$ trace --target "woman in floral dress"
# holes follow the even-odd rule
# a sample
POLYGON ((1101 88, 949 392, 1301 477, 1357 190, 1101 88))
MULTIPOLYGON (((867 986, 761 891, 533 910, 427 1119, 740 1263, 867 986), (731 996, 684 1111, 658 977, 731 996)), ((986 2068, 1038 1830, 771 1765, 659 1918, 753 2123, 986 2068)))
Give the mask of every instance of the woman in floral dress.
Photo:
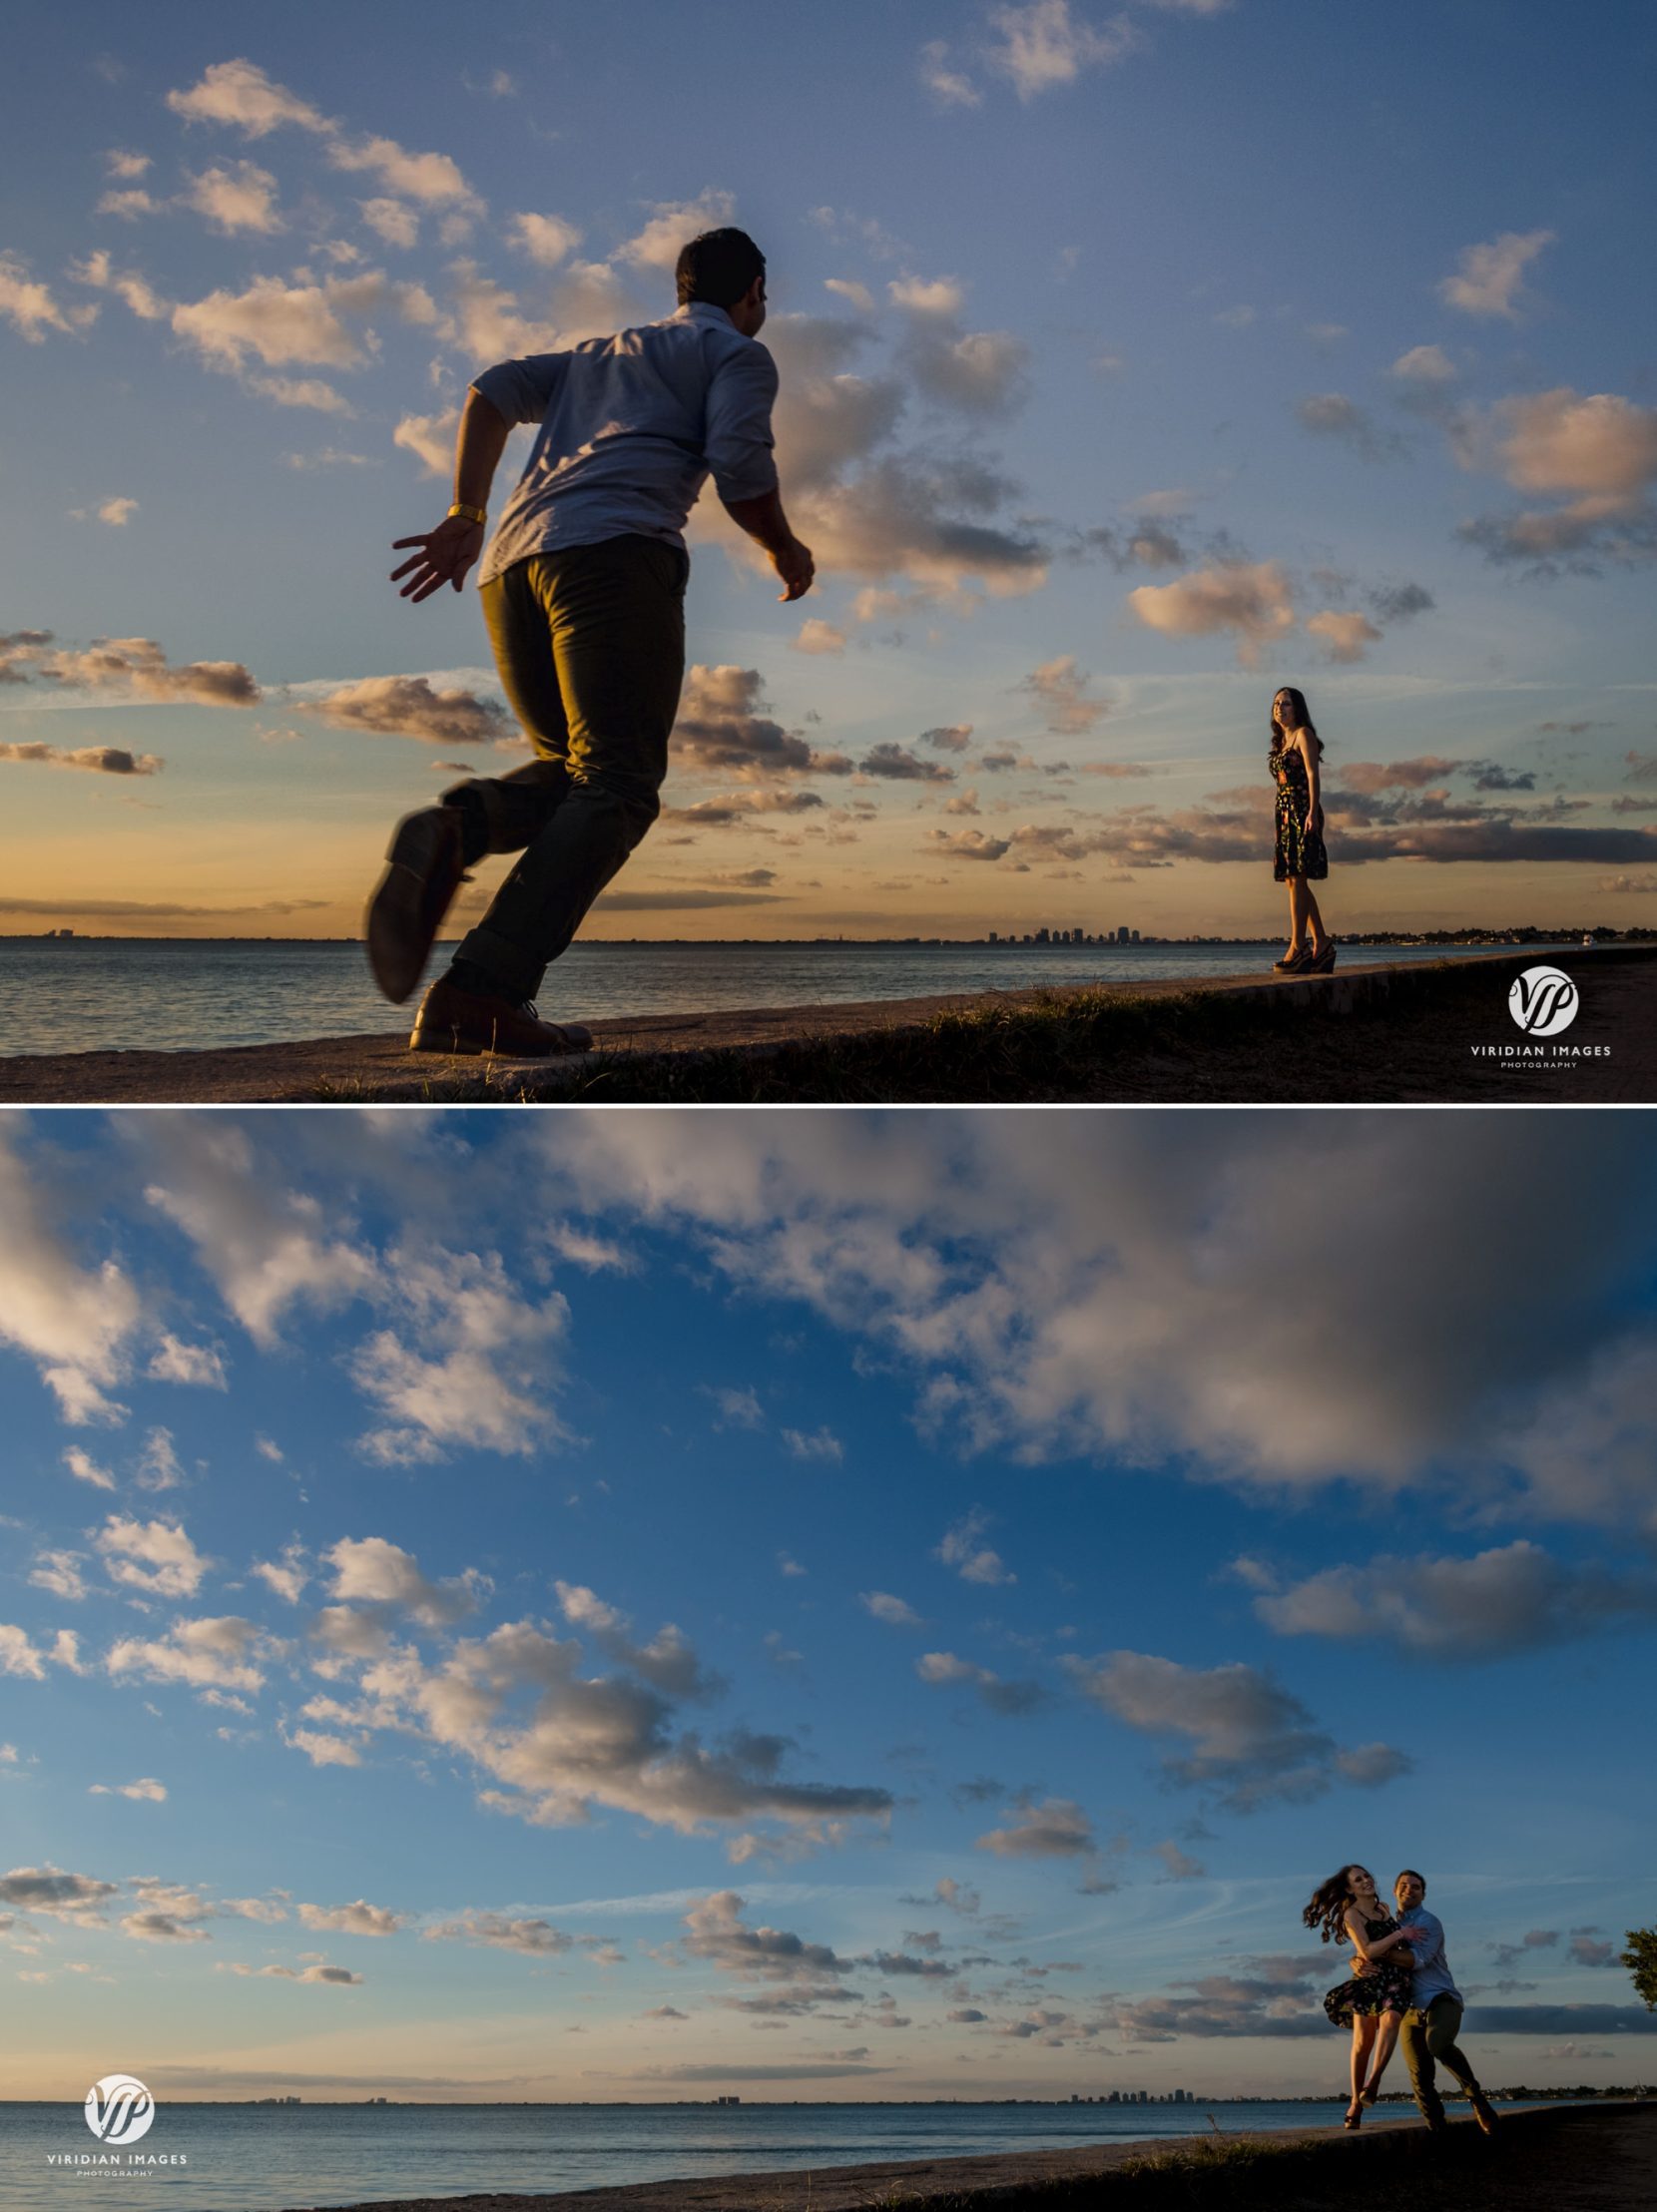
POLYGON ((1328 935, 1311 881, 1327 879, 1329 864, 1323 833, 1324 816, 1320 795, 1321 740, 1311 721, 1305 697, 1297 688, 1285 687, 1274 697, 1269 765, 1277 790, 1274 877, 1289 886, 1291 930, 1287 953, 1274 963, 1277 973, 1329 973, 1335 965, 1336 947, 1328 935))
POLYGON ((1351 2075, 1352 2097, 1343 2125, 1354 2130, 1361 2124, 1364 2107, 1376 2103, 1381 2080, 1394 2049, 1402 2019, 1410 2005, 1413 1958, 1406 1936, 1379 1898, 1373 1878, 1361 1865, 1351 1864, 1320 1886, 1302 1914, 1306 1927, 1320 1929, 1324 1942, 1351 1942, 1359 1956, 1375 1963, 1377 1970, 1362 1977, 1351 1977, 1328 1992, 1323 2003, 1333 2025, 1352 2028, 1351 2075))

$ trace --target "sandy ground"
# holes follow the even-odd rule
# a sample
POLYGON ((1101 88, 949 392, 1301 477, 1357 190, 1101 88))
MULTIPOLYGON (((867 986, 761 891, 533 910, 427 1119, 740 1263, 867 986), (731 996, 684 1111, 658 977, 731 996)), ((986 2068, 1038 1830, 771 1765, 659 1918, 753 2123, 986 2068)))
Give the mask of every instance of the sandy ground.
MULTIPOLYGON (((1124 985, 668 1016, 594 1023, 595 1051, 554 1061, 460 1059, 405 1051, 404 1032, 198 1052, 100 1051, 0 1059, 0 1101, 8 1104, 496 1103, 601 1096, 619 1080, 628 1099, 648 1098, 654 1080, 690 1075, 714 1053, 751 1069, 754 1095, 810 1099, 814 1077, 791 1078, 789 1048, 837 1039, 858 1047, 860 1094, 878 1096, 882 1075, 870 1043, 914 1038, 940 1013, 1016 1008, 1098 992, 1140 998, 1200 993, 1261 1012, 1259 1034, 1117 1050, 1095 1070, 1045 1086, 1038 1067, 1020 1077, 1020 1097, 1078 1103, 1296 1100, 1341 1102, 1649 1103, 1657 1100, 1657 952, 1616 948, 1571 953, 1562 960, 1582 984, 1583 1010, 1560 1042, 1609 1052, 1533 1059, 1475 1057, 1473 1044, 1511 1046, 1523 1040, 1504 1009, 1508 980, 1537 955, 1507 952, 1443 967, 1395 966, 1278 982, 1220 977, 1153 990, 1124 985), (1311 1016, 1301 1025, 1280 1018, 1296 1010, 1311 1016)), ((891 1095, 951 1099, 909 1068, 891 1095)))
MULTIPOLYGON (((1378 2212, 1443 2206, 1446 2212, 1649 2212, 1657 2202, 1657 2104, 1545 2109, 1504 2114, 1494 2140, 1486 2142, 1466 2119, 1455 2122, 1447 2145, 1434 2143, 1414 2118, 1377 2122, 1349 2138, 1335 2126, 1264 2134, 1250 2143, 1319 2143, 1324 2149, 1316 2180, 1286 2180, 1270 2200, 1284 2212, 1347 2212, 1356 2204, 1378 2212)), ((1117 2144, 1084 2149, 753 2174, 554 2194, 493 2194, 310 2208, 310 2212, 846 2212, 899 2202, 917 2212, 929 2205, 1017 2205, 1045 2185, 1099 2181, 1098 2189, 1066 2197, 1071 2207, 1096 2200, 1106 2212, 1148 2201, 1137 2178, 1111 2180, 1123 2168, 1168 2145, 1117 2144)), ((1269 2201, 1252 2193, 1234 2200, 1234 2175, 1217 2172, 1211 2190, 1179 2197, 1196 2211, 1269 2201)))

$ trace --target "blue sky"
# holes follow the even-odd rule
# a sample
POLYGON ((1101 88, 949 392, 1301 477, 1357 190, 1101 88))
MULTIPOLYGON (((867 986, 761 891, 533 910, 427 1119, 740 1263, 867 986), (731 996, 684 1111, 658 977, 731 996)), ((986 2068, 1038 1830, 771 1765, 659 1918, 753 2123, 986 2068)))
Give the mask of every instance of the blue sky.
POLYGON ((1650 1913, 1651 1774, 1628 1750, 1652 1692, 1652 1156, 1637 1119, 1534 1116, 423 1114, 14 1116, 4 1128, 0 1382, 9 1437, 0 1595, 0 1960, 14 1994, 1 2035, 12 2094, 76 2095, 117 2057, 163 2094, 519 2096, 1063 2094, 1119 2086, 1334 2091, 1344 2060, 1317 2000, 1341 1969, 1298 1924, 1312 1884, 1349 1858, 1427 1872, 1486 2080, 1648 2079, 1651 2027, 1613 1953, 1650 1913))
POLYGON ((392 816, 514 748, 470 593, 409 609, 386 587, 387 545, 440 514, 453 407, 480 366, 669 310, 672 249, 698 223, 735 217, 770 253, 784 483, 822 578, 807 604, 785 610, 710 501, 693 527, 692 674, 665 819, 591 925, 601 934, 978 933, 1069 916, 1171 932, 1273 928, 1280 899, 1263 861, 1265 710, 1277 683, 1300 682, 1329 744, 1337 925, 1653 919, 1653 746, 1644 633, 1657 455, 1657 331, 1628 247, 1650 229, 1649 11, 1607 0, 1587 37, 1550 6, 1443 0, 1367 12, 1286 0, 1134 0, 1114 15, 1067 1, 801 10, 629 0, 609 10, 503 4, 480 23, 422 3, 385 15, 299 5, 233 37, 216 8, 154 7, 138 43, 123 12, 84 4, 36 16, 9 55, 0 327, 12 404, 0 451, 8 508, 31 519, 2 550, 5 782, 17 848, 0 923, 176 933, 348 933, 392 816))

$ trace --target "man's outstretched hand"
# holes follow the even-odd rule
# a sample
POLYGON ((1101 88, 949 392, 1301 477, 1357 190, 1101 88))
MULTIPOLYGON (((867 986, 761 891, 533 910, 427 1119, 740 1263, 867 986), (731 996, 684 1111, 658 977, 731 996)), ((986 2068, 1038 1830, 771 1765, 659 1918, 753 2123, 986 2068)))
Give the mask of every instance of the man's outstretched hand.
POLYGON ((800 540, 792 537, 787 545, 771 554, 779 578, 787 586, 780 598, 783 603, 795 601, 802 597, 811 589, 815 575, 815 561, 810 549, 800 540))
POLYGON ((408 576, 398 596, 418 603, 449 582, 457 593, 463 586, 465 575, 482 551, 484 527, 461 516, 446 517, 433 532, 393 542, 393 551, 415 546, 421 550, 390 574, 393 584, 408 576))

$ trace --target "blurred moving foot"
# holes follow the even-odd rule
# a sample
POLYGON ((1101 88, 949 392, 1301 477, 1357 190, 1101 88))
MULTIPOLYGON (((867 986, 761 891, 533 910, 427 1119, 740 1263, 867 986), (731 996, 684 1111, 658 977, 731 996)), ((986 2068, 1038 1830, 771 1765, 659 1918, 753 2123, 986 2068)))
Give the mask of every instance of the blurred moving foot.
POLYGON ((508 1057, 540 1057, 588 1051, 593 1043, 590 1031, 577 1025, 559 1025, 539 1020, 532 1005, 512 1003, 508 998, 461 990, 445 976, 432 981, 421 1003, 409 1041, 409 1049, 466 1055, 497 1054, 508 1057))
POLYGON ((369 902, 364 925, 369 964, 380 990, 394 1003, 403 1003, 417 986, 438 928, 460 883, 465 880, 461 816, 456 808, 437 806, 408 815, 396 828, 387 852, 388 864, 369 902))
POLYGON ((1475 2088, 1469 2092, 1469 2099, 1474 2117, 1480 2129, 1487 2135, 1494 2135, 1497 2123, 1497 2116, 1481 2089, 1475 2088))
POLYGON ((1337 955, 1337 949, 1334 941, 1328 941, 1321 951, 1311 956, 1304 971, 1308 973, 1329 973, 1334 971, 1337 955))

